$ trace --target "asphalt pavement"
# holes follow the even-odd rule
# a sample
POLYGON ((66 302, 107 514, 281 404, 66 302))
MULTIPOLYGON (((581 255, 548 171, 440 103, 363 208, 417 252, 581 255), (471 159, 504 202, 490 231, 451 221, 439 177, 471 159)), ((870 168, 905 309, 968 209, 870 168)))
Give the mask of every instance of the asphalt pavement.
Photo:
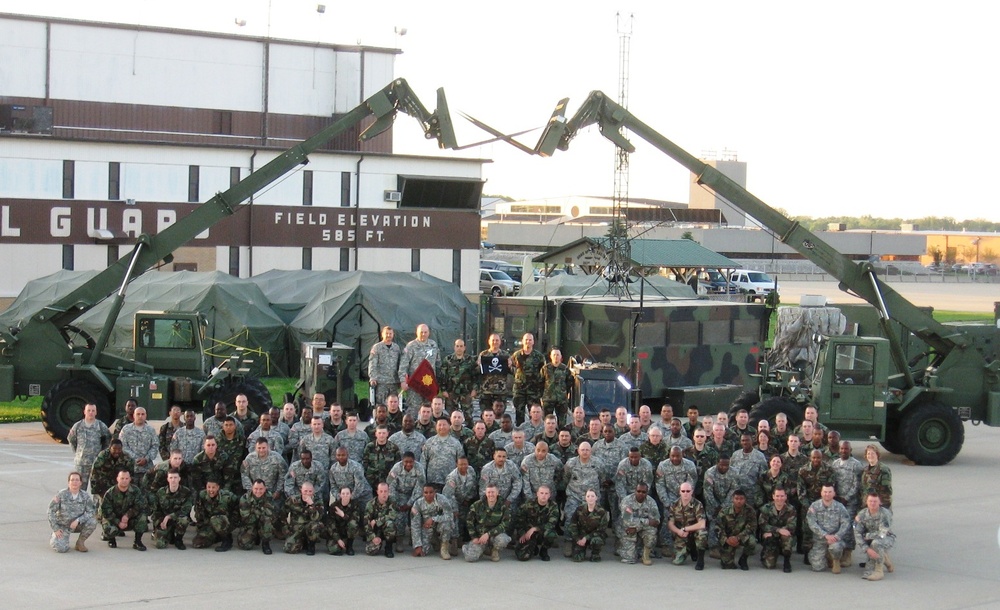
MULTIPOLYGON (((554 552, 552 562, 519 562, 506 550, 500 563, 468 564, 458 558, 446 562, 437 557, 331 557, 321 543, 316 557, 284 555, 277 544, 272 557, 236 549, 224 554, 206 550, 156 550, 146 535, 147 553, 133 551, 130 542, 110 550, 96 535, 89 540, 89 553, 57 554, 48 547, 47 505, 54 493, 63 487, 73 459, 69 448, 50 441, 38 423, 0 425, 0 608, 81 608, 143 605, 152 608, 222 608, 253 604, 260 608, 325 606, 379 608, 625 608, 636 607, 763 608, 811 606, 941 608, 1000 608, 1000 430, 967 424, 965 448, 949 466, 917 468, 890 454, 885 458, 893 473, 896 545, 893 555, 896 571, 880 583, 863 581, 856 565, 837 575, 811 572, 796 555, 793 574, 765 570, 754 560, 749 572, 721 570, 717 560, 709 560, 703 573, 659 559, 650 567, 620 564, 607 549, 604 562, 575 564, 554 552)), ((854 455, 862 457, 864 442, 854 442, 854 455)))

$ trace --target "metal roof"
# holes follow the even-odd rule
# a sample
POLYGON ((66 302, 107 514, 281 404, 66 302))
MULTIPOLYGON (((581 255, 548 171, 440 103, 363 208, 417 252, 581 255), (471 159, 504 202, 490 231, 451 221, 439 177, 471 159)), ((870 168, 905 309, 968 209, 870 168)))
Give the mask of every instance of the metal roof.
MULTIPOLYGON (((670 240, 636 239, 629 242, 632 263, 640 267, 697 268, 731 269, 741 267, 736 262, 689 239, 670 240)), ((560 257, 572 251, 590 247, 607 248, 608 237, 592 238, 584 237, 562 247, 537 257, 533 261, 541 263, 561 263, 560 257)))

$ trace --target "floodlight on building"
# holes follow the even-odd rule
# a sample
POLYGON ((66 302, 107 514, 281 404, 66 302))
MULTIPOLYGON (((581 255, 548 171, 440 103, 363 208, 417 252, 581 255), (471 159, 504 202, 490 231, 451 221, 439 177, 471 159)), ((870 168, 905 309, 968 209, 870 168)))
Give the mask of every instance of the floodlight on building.
POLYGON ((324 4, 317 4, 316 7, 316 12, 320 14, 324 14, 326 11, 326 5, 324 4))
POLYGON ((242 27, 246 26, 246 20, 238 17, 237 16, 234 20, 235 25, 239 26, 237 27, 242 27))

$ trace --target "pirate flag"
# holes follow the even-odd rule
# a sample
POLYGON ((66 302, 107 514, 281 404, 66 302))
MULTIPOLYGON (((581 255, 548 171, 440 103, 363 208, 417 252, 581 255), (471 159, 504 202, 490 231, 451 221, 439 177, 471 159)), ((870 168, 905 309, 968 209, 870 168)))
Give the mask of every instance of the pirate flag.
POLYGON ((438 394, 439 390, 434 371, 427 359, 423 359, 406 381, 408 387, 426 400, 430 400, 438 394))

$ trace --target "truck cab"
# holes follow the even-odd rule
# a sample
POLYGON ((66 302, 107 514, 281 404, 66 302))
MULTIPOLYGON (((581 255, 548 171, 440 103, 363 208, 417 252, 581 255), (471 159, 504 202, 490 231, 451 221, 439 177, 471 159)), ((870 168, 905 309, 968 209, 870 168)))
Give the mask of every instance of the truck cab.
POLYGON ((135 314, 133 330, 133 347, 136 360, 151 365, 157 373, 172 375, 204 376, 209 367, 204 345, 207 323, 203 315, 195 312, 164 312, 140 311, 135 314))
POLYGON ((835 422, 835 427, 843 435, 850 434, 852 438, 883 437, 887 416, 887 403, 899 401, 889 387, 890 374, 892 363, 888 338, 875 337, 836 336, 825 339, 825 346, 817 361, 812 380, 812 398, 819 412, 820 421, 835 422))

